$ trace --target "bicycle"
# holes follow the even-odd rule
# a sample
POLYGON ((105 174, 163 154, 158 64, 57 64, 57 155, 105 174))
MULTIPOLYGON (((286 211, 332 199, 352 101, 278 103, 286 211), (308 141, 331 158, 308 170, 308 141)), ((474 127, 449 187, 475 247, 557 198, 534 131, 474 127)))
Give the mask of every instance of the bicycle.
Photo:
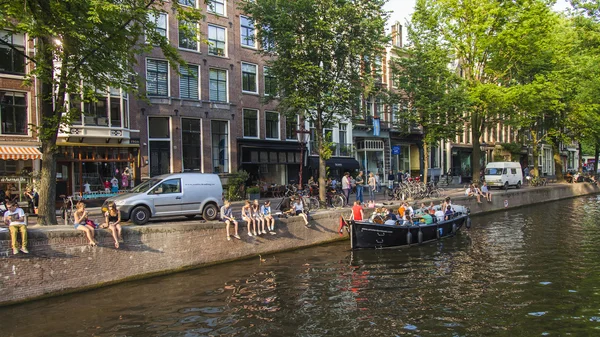
POLYGON ((63 199, 63 203, 60 209, 60 215, 62 219, 68 221, 66 222, 70 222, 72 221, 72 217, 74 213, 75 206, 73 202, 73 196, 69 196, 62 195, 58 196, 63 199))
POLYGON ((327 194, 326 197, 327 205, 334 208, 340 208, 344 206, 346 202, 345 196, 335 189, 330 189, 327 194))
POLYGON ((319 209, 320 205, 319 199, 315 197, 307 195, 309 191, 305 190, 298 190, 298 197, 301 198, 301 199, 306 210, 309 211, 317 209, 319 209))

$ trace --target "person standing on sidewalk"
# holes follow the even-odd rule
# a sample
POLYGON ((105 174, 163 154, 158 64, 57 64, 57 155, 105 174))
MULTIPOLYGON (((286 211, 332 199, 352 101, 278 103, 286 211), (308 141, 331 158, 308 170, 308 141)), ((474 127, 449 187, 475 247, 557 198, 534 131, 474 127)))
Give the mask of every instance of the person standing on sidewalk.
POLYGON ((356 187, 356 200, 361 202, 361 205, 364 201, 363 200, 363 188, 364 184, 363 171, 359 171, 359 173, 355 179, 356 187))
POLYGON ((344 194, 345 197, 345 201, 346 205, 344 206, 349 206, 349 194, 350 196, 351 183, 350 176, 349 172, 345 172, 344 176, 342 178, 342 190, 344 194))
POLYGON ((8 206, 8 210, 4 214, 4 223, 9 226, 13 254, 19 254, 19 248, 17 240, 18 233, 21 232, 22 243, 20 251, 27 254, 29 252, 27 248, 27 227, 25 221, 25 214, 23 209, 19 208, 16 201, 11 201, 8 206))

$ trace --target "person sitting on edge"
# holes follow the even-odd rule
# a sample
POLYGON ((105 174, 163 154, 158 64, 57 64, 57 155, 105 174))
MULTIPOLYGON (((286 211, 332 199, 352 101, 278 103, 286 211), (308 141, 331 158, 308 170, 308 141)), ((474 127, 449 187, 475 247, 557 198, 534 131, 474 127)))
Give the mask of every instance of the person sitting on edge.
POLYGON ((292 197, 284 197, 281 202, 279 206, 279 210, 280 210, 283 216, 287 218, 288 215, 292 215, 293 214, 293 210, 292 206, 294 198, 292 197))
POLYGON ((27 254, 29 252, 27 248, 28 239, 27 238, 27 225, 25 222, 25 214, 23 209, 19 208, 17 202, 13 201, 8 203, 8 210, 4 214, 4 224, 9 226, 10 235, 13 254, 19 254, 18 233, 21 233, 22 244, 20 250, 22 252, 27 254))
POLYGON ((356 200, 358 201, 355 201, 351 210, 352 210, 352 214, 350 219, 356 221, 362 221, 364 218, 364 212, 362 207, 360 203, 360 201, 356 200))
POLYGON ((107 228, 111 231, 114 242, 115 248, 118 249, 119 247, 119 241, 122 241, 122 228, 120 224, 121 220, 121 215, 115 203, 111 201, 108 205, 108 209, 105 214, 105 222, 99 226, 102 228, 107 228))
POLYGON ((477 197, 479 203, 481 203, 481 197, 484 197, 485 199, 485 196, 479 187, 478 184, 473 184, 473 186, 474 192, 477 197))
POLYGON ((76 206, 76 210, 73 215, 74 217, 74 227, 76 230, 80 230, 84 232, 88 240, 88 244, 93 247, 97 246, 97 242, 94 238, 95 232, 95 228, 88 223, 88 213, 85 209, 85 202, 79 201, 76 206))
POLYGON ((445 213, 445 220, 449 220, 454 215, 454 211, 452 210, 451 206, 447 206, 445 213))
POLYGON ((482 194, 487 201, 490 202, 492 201, 492 195, 489 188, 487 184, 488 183, 484 181, 482 186, 481 189, 482 194))
POLYGON ((308 218, 307 214, 304 213, 304 207, 301 198, 297 198, 299 199, 296 199, 294 205, 293 203, 293 208, 296 216, 297 215, 298 215, 302 217, 305 223, 305 226, 309 227, 308 226, 308 218))
POLYGON ((264 234, 268 234, 265 230, 265 223, 264 218, 261 212, 259 202, 256 198, 251 206, 252 211, 252 215, 256 222, 256 226, 258 227, 258 235, 264 234))
POLYGON ((271 213, 271 204, 269 200, 266 200, 264 204, 261 207, 261 212, 263 215, 263 217, 269 231, 269 234, 273 235, 277 234, 274 231, 274 226, 275 220, 271 213))
POLYGON ((220 212, 221 218, 221 222, 224 222, 226 224, 226 228, 227 240, 230 241, 231 237, 229 229, 230 228, 230 224, 234 223, 234 229, 235 233, 233 237, 239 240, 242 240, 238 233, 238 222, 236 221, 231 208, 231 204, 229 200, 225 200, 220 212))
POLYGON ((256 230, 256 225, 254 217, 252 216, 252 212, 249 200, 246 200, 244 206, 242 207, 241 214, 242 220, 243 220, 247 223, 248 229, 248 236, 252 237, 253 236, 252 232, 254 232, 254 235, 257 235, 256 230))
POLYGON ((474 184, 472 184, 466 189, 465 194, 465 196, 470 197, 475 196, 477 199, 477 203, 481 203, 480 196, 480 195, 476 190, 474 184))

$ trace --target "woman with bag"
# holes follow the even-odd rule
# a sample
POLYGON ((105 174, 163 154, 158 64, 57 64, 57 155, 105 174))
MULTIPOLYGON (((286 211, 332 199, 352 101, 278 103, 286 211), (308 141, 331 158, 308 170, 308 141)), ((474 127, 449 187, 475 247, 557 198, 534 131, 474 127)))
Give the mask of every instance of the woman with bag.
POLYGON ((97 246, 97 243, 94 238, 95 232, 95 227, 94 222, 88 219, 88 213, 85 209, 85 202, 79 201, 76 206, 76 210, 74 213, 74 227, 76 230, 80 230, 84 232, 88 240, 89 245, 93 247, 97 246))
POLYGON ((111 232, 115 243, 115 248, 118 249, 119 247, 119 241, 123 241, 122 238, 122 228, 120 224, 121 218, 120 212, 117 208, 116 204, 113 202, 109 202, 108 209, 105 214, 105 222, 99 227, 104 229, 108 228, 111 232))

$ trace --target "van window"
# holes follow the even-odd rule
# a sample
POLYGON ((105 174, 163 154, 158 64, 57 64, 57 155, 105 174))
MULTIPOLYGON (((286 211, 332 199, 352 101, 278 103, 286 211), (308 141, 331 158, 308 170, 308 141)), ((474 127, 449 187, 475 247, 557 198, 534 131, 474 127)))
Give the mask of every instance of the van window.
POLYGON ((494 168, 489 168, 485 170, 485 175, 501 175, 502 173, 502 169, 494 168))
POLYGON ((162 194, 177 193, 181 193, 181 183, 180 179, 171 179, 163 182, 156 187, 153 192, 155 194, 162 194))
POLYGON ((507 168, 504 168, 503 170, 503 174, 507 174, 508 172, 507 168))
POLYGON ((511 174, 514 174, 512 175, 517 174, 517 172, 516 168, 511 168, 511 174))

